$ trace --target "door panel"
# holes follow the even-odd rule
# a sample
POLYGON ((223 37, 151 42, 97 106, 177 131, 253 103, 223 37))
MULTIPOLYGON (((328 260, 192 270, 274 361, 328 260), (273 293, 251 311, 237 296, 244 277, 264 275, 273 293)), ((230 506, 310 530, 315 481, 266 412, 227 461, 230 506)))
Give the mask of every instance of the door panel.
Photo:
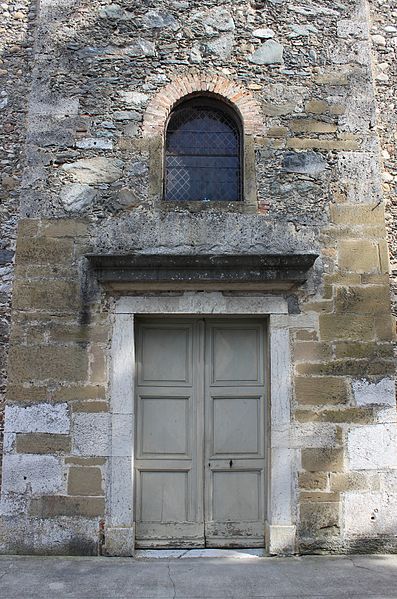
POLYGON ((264 432, 265 428, 264 391, 264 332, 262 323, 250 321, 209 321, 206 328, 206 378, 205 393, 206 427, 205 528, 206 546, 236 546, 241 547, 264 546, 264 432))
POLYGON ((264 546, 264 475, 265 387, 264 326, 262 322, 249 320, 218 320, 169 319, 144 321, 137 326, 136 469, 136 542, 138 547, 186 547, 203 546, 243 547, 264 546))
POLYGON ((137 349, 136 440, 135 478, 136 482, 136 543, 138 547, 204 546, 203 508, 200 494, 202 489, 202 459, 197 447, 198 430, 203 418, 197 413, 202 405, 198 392, 200 387, 195 366, 198 361, 200 339, 198 322, 191 321, 162 321, 141 322, 137 328, 137 349))

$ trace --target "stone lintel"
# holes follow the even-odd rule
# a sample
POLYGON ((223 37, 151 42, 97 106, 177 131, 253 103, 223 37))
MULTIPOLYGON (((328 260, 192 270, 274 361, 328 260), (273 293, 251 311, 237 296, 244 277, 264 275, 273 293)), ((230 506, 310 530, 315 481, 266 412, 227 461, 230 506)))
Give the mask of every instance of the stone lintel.
POLYGON ((307 273, 317 258, 317 254, 225 255, 112 255, 98 255, 90 254, 86 256, 97 275, 99 281, 112 289, 157 290, 162 289, 167 290, 182 289, 257 290, 268 289, 287 290, 304 283, 307 278, 307 273))

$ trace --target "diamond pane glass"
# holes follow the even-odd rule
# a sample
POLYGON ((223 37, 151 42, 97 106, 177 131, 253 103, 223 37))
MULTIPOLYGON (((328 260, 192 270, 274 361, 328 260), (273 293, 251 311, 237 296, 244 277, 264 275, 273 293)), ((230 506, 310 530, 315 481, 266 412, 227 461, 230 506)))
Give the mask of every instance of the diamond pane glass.
POLYGON ((189 201, 195 200, 208 201, 212 200, 223 201, 236 201, 240 199, 240 135, 238 127, 229 116, 220 110, 204 106, 186 106, 175 111, 171 117, 167 131, 165 168, 166 172, 165 193, 166 200, 189 201))

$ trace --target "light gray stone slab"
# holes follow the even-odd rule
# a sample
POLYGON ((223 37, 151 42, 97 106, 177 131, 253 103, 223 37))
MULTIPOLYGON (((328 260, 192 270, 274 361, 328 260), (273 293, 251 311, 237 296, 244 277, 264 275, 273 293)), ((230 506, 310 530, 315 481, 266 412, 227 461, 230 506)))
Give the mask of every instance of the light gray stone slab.
POLYGON ((96 158, 82 159, 72 163, 65 164, 60 168, 64 171, 70 174, 77 182, 85 184, 112 183, 121 177, 123 162, 117 159, 110 159, 102 157, 94 157, 96 158))
POLYGON ((65 185, 60 192, 60 199, 65 209, 69 212, 78 212, 92 205, 97 195, 97 191, 93 188, 86 184, 76 184, 65 185))
POLYGON ((63 490, 64 484, 62 461, 54 456, 27 454, 4 455, 3 462, 3 473, 2 492, 6 494, 13 493, 42 494, 54 494, 63 490))
POLYGON ((352 385, 354 398, 357 405, 360 406, 374 405, 381 406, 389 406, 394 407, 396 404, 396 392, 394 379, 390 378, 384 378, 378 382, 372 383, 365 379, 353 380, 352 385))
POLYGON ((344 494, 344 498, 345 530, 347 537, 352 536, 358 536, 368 538, 382 534, 395 535, 397 527, 397 490, 393 493, 357 493, 349 492, 344 494))
POLYGON ((72 450, 72 455, 85 456, 110 456, 110 415, 107 413, 76 413, 73 417, 72 441, 73 445, 72 450))
POLYGON ((68 434, 70 429, 70 421, 68 407, 66 403, 58 404, 54 405, 46 403, 42 403, 29 406, 22 406, 12 405, 6 406, 5 413, 5 432, 24 433, 34 433, 38 432, 43 433, 68 434))
POLYGON ((353 428, 348 432, 348 449, 349 465, 352 470, 366 470, 390 468, 397 468, 397 428, 394 423, 390 424, 378 424, 361 426, 353 428))
POLYGON ((263 44, 251 55, 249 59, 252 63, 260 65, 283 64, 283 53, 284 49, 282 45, 274 40, 270 39, 263 44))

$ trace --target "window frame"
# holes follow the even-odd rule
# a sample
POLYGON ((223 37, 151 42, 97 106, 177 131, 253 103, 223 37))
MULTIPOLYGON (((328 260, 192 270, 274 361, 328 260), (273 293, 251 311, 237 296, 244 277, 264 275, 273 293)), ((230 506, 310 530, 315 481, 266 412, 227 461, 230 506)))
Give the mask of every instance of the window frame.
POLYGON ((174 105, 167 118, 163 132, 162 180, 162 188, 161 201, 168 204, 176 204, 181 205, 190 204, 203 205, 234 204, 239 204, 244 202, 245 175, 244 132, 243 122, 241 117, 235 108, 225 101, 225 99, 201 93, 182 98, 174 105), (166 194, 167 167, 166 163, 167 155, 167 137, 170 121, 177 110, 186 107, 203 107, 223 113, 232 121, 238 133, 239 138, 238 143, 239 180, 238 191, 238 199, 234 200, 195 200, 189 199, 183 200, 167 199, 166 194))

